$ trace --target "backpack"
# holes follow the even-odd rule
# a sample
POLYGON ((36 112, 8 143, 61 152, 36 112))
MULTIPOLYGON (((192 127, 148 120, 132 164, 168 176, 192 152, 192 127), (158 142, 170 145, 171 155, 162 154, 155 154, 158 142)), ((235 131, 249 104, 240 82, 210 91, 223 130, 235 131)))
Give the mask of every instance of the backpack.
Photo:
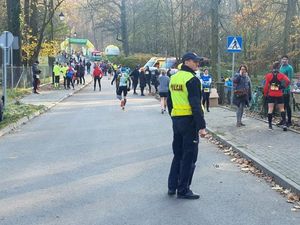
POLYGON ((94 68, 93 75, 96 77, 100 77, 101 73, 101 69, 97 66, 94 68))
POLYGON ((278 76, 278 72, 273 72, 272 75, 273 73, 273 77, 271 81, 270 82, 269 86, 269 90, 276 91, 278 91, 282 89, 282 87, 281 83, 278 79, 277 74, 278 76))

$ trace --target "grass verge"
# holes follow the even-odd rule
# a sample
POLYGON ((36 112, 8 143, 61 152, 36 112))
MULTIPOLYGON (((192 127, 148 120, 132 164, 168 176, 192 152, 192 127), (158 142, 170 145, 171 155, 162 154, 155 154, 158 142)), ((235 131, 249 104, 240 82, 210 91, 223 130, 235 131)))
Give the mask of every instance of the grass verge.
POLYGON ((23 104, 18 101, 14 102, 16 103, 12 103, 7 105, 3 115, 3 121, 0 122, 0 129, 2 129, 9 125, 14 123, 24 117, 29 116, 45 108, 46 107, 42 105, 38 106, 26 104, 23 104))

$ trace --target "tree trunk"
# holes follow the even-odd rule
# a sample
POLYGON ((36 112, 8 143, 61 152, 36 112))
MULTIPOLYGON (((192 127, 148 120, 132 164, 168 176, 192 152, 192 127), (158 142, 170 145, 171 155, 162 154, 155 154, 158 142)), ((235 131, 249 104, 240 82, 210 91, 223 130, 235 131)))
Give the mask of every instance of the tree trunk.
POLYGON ((177 46, 176 34, 175 27, 175 9, 174 9, 172 0, 170 0, 170 6, 171 22, 172 31, 173 41, 173 45, 172 50, 173 48, 173 54, 176 58, 178 60, 180 56, 178 54, 177 49, 176 45, 177 46))
POLYGON ((291 33, 292 23, 293 19, 296 14, 297 0, 288 0, 287 8, 286 13, 284 29, 283 36, 283 53, 286 54, 289 52, 289 41, 291 33))
POLYGON ((29 25, 30 23, 31 32, 32 30, 32 35, 36 37, 38 36, 38 10, 37 8, 38 0, 31 0, 30 8, 31 10, 30 21, 29 25))
POLYGON ((219 31, 218 27, 219 19, 218 10, 219 4, 219 0, 212 0, 211 3, 211 46, 211 58, 212 74, 215 81, 217 80, 220 81, 220 77, 217 77, 217 69, 218 55, 218 51, 219 31))
POLYGON ((127 22, 126 7, 126 0, 122 0, 121 3, 120 12, 121 10, 121 33, 122 43, 125 55, 126 56, 130 55, 129 54, 129 50, 128 35, 128 31, 127 26, 128 26, 127 22))
POLYGON ((8 25, 7 23, 8 31, 10 31, 15 37, 16 35, 19 39, 19 49, 13 51, 13 58, 15 65, 21 66, 21 36, 20 23, 20 19, 21 9, 20 0, 7 0, 7 11, 8 21, 7 19, 8 25))
POLYGON ((183 2, 182 0, 180 3, 180 23, 179 30, 178 45, 178 51, 177 51, 179 56, 183 55, 182 54, 183 40, 183 22, 184 18, 182 17, 184 17, 183 2))
POLYGON ((25 25, 28 26, 29 26, 30 20, 30 0, 24 0, 24 15, 25 25))

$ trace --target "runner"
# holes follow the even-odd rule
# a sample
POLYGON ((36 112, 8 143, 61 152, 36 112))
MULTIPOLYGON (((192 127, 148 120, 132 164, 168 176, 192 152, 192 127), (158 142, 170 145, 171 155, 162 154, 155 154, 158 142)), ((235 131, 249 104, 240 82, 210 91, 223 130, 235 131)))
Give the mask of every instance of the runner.
POLYGON ((159 84, 158 89, 161 101, 161 114, 165 114, 163 113, 166 112, 167 102, 167 98, 169 89, 169 85, 170 79, 166 74, 166 72, 165 70, 161 70, 161 74, 158 79, 159 84))
POLYGON ((96 84, 98 80, 99 90, 100 92, 101 90, 101 80, 103 76, 103 73, 101 69, 98 64, 95 64, 94 70, 93 70, 94 86, 94 92, 96 89, 96 84))
POLYGON ((268 117, 269 129, 272 130, 272 121, 274 106, 277 105, 281 114, 283 131, 287 131, 286 116, 284 107, 283 90, 290 85, 290 81, 288 78, 285 74, 279 72, 280 66, 280 62, 277 61, 273 63, 273 69, 271 73, 266 74, 266 80, 264 88, 264 95, 266 98, 268 105, 268 117))
POLYGON ((209 112, 209 101, 211 89, 212 81, 212 77, 209 73, 208 69, 205 69, 203 75, 201 75, 201 80, 200 80, 202 84, 203 89, 202 92, 202 105, 204 106, 206 105, 207 112, 209 112))
POLYGON ((131 82, 130 79, 129 75, 126 73, 122 73, 118 76, 117 80, 118 84, 117 98, 121 101, 120 105, 123 111, 124 109, 125 111, 125 106, 127 101, 126 96, 127 96, 127 92, 130 91, 131 82), (122 93, 123 95, 123 100, 122 97, 122 93))

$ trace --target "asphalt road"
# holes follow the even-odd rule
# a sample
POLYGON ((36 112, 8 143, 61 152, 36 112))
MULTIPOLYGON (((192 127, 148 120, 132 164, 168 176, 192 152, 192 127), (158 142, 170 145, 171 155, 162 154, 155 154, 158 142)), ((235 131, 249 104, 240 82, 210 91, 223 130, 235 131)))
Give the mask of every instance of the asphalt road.
POLYGON ((90 86, 59 104, 53 109, 23 126, 16 132, 0 138, 0 225, 147 225, 189 225, 300 225, 300 212, 291 212, 292 205, 260 179, 252 175, 244 173, 213 145, 202 139, 197 166, 193 182, 192 189, 201 195, 200 200, 184 200, 167 196, 167 178, 172 157, 171 143, 172 137, 171 122, 168 115, 161 115, 159 103, 152 97, 133 96, 131 91, 126 111, 120 110, 119 101, 115 99, 115 91, 108 81, 103 80, 103 92, 94 92, 90 86))

